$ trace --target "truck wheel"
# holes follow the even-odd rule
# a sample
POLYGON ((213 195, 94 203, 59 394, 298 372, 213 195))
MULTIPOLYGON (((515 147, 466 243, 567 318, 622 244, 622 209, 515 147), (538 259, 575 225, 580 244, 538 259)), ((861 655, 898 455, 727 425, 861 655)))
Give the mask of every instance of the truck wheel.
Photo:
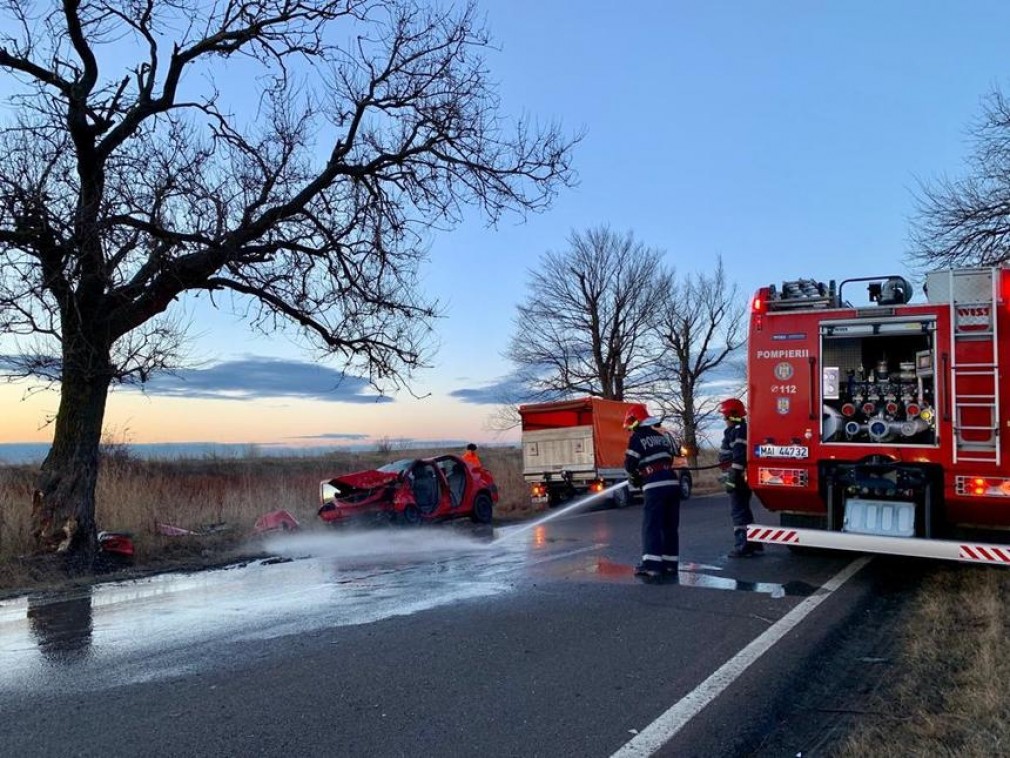
POLYGON ((490 496, 485 492, 480 492, 475 496, 471 515, 471 519, 475 522, 483 524, 491 524, 493 517, 493 502, 490 496))
POLYGON ((680 471, 680 478, 681 500, 688 500, 691 496, 693 489, 693 482, 691 474, 685 470, 680 471))
POLYGON ((614 507, 620 509, 629 506, 631 502, 631 495, 627 485, 614 491, 611 496, 611 500, 614 507))

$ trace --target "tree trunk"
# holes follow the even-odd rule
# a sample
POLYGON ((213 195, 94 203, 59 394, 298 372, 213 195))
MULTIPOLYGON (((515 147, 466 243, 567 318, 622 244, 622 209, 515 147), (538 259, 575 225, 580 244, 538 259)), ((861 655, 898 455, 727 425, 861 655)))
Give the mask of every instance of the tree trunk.
POLYGON ((62 554, 67 559, 68 569, 90 570, 96 550, 95 495, 98 474, 100 445, 108 392, 112 375, 109 349, 96 346, 96 342, 89 338, 65 341, 60 403, 55 425, 53 444, 40 470, 33 499, 33 532, 38 552, 62 554))
POLYGON ((694 387, 693 383, 682 378, 681 385, 682 406, 684 410, 682 419, 684 438, 684 443, 689 452, 688 459, 692 467, 698 467, 698 443, 694 387))

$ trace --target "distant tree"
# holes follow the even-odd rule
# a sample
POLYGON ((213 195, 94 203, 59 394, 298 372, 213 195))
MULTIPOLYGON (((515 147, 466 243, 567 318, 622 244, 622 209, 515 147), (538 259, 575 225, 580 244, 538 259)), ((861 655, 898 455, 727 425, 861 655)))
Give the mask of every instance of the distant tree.
POLYGON ((911 258, 914 263, 932 268, 991 265, 1010 260, 1010 104, 1001 91, 995 90, 985 99, 982 116, 972 127, 973 149, 968 159, 968 174, 960 179, 943 179, 932 185, 921 184, 918 199, 918 218, 911 235, 911 258))
POLYGON ((180 329, 170 314, 175 303, 200 293, 223 292, 262 331, 291 323, 329 354, 380 383, 398 386, 423 362, 436 305, 417 291, 416 272, 429 230, 457 222, 465 206, 477 205, 493 223, 502 213, 541 210, 570 179, 572 144, 556 127, 505 123, 482 54, 490 44, 472 3, 455 10, 434 9, 420 0, 228 0, 66 1, 56 4, 3 0, 0 4, 0 65, 8 115, 0 130, 4 168, 0 180, 0 324, 6 333, 34 341, 6 357, 12 374, 59 381, 61 393, 51 450, 41 467, 32 511, 37 545, 75 558, 71 565, 87 565, 95 549, 95 487, 107 393, 115 382, 142 381, 183 357, 180 329))
POLYGON ((657 329, 662 355, 661 362, 666 378, 666 391, 659 393, 659 403, 665 412, 678 420, 683 441, 694 459, 699 448, 699 431, 716 410, 723 397, 706 394, 703 390, 720 368, 733 374, 732 357, 745 340, 744 304, 740 300, 737 286, 728 282, 721 257, 712 273, 698 273, 675 283, 666 290, 657 329))
POLYGON ((528 272, 527 294, 514 319, 514 332, 506 353, 532 400, 582 394, 620 401, 644 393, 656 379, 649 336, 656 317, 656 303, 665 284, 661 263, 662 253, 636 240, 631 232, 619 234, 604 226, 570 234, 567 250, 543 253, 536 268, 528 272))
POLYGON ((496 398, 494 408, 486 418, 484 427, 487 432, 502 433, 521 425, 521 418, 517 409, 522 403, 534 400, 524 394, 522 389, 511 388, 501 391, 496 398))

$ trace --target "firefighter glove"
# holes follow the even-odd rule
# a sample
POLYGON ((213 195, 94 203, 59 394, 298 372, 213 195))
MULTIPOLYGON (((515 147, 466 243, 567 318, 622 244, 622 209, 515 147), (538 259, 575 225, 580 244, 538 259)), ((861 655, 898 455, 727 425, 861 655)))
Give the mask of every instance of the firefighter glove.
POLYGON ((740 471, 735 469, 730 469, 727 473, 725 477, 724 485, 727 493, 733 493, 738 485, 740 478, 740 471))
POLYGON ((631 485, 636 488, 641 488, 643 483, 641 474, 637 472, 633 472, 635 473, 630 473, 628 478, 631 485))

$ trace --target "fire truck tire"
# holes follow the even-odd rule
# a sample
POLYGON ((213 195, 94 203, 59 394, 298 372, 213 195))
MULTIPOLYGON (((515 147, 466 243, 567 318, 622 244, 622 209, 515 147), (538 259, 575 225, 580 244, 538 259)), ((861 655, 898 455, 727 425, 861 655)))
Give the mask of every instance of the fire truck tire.
POLYGON ((682 501, 690 499, 693 489, 693 482, 691 474, 686 470, 681 470, 679 473, 680 478, 681 496, 682 501))
POLYGON ((475 496, 471 516, 473 522, 485 524, 491 524, 493 517, 493 502, 491 496, 485 492, 480 492, 475 496))

